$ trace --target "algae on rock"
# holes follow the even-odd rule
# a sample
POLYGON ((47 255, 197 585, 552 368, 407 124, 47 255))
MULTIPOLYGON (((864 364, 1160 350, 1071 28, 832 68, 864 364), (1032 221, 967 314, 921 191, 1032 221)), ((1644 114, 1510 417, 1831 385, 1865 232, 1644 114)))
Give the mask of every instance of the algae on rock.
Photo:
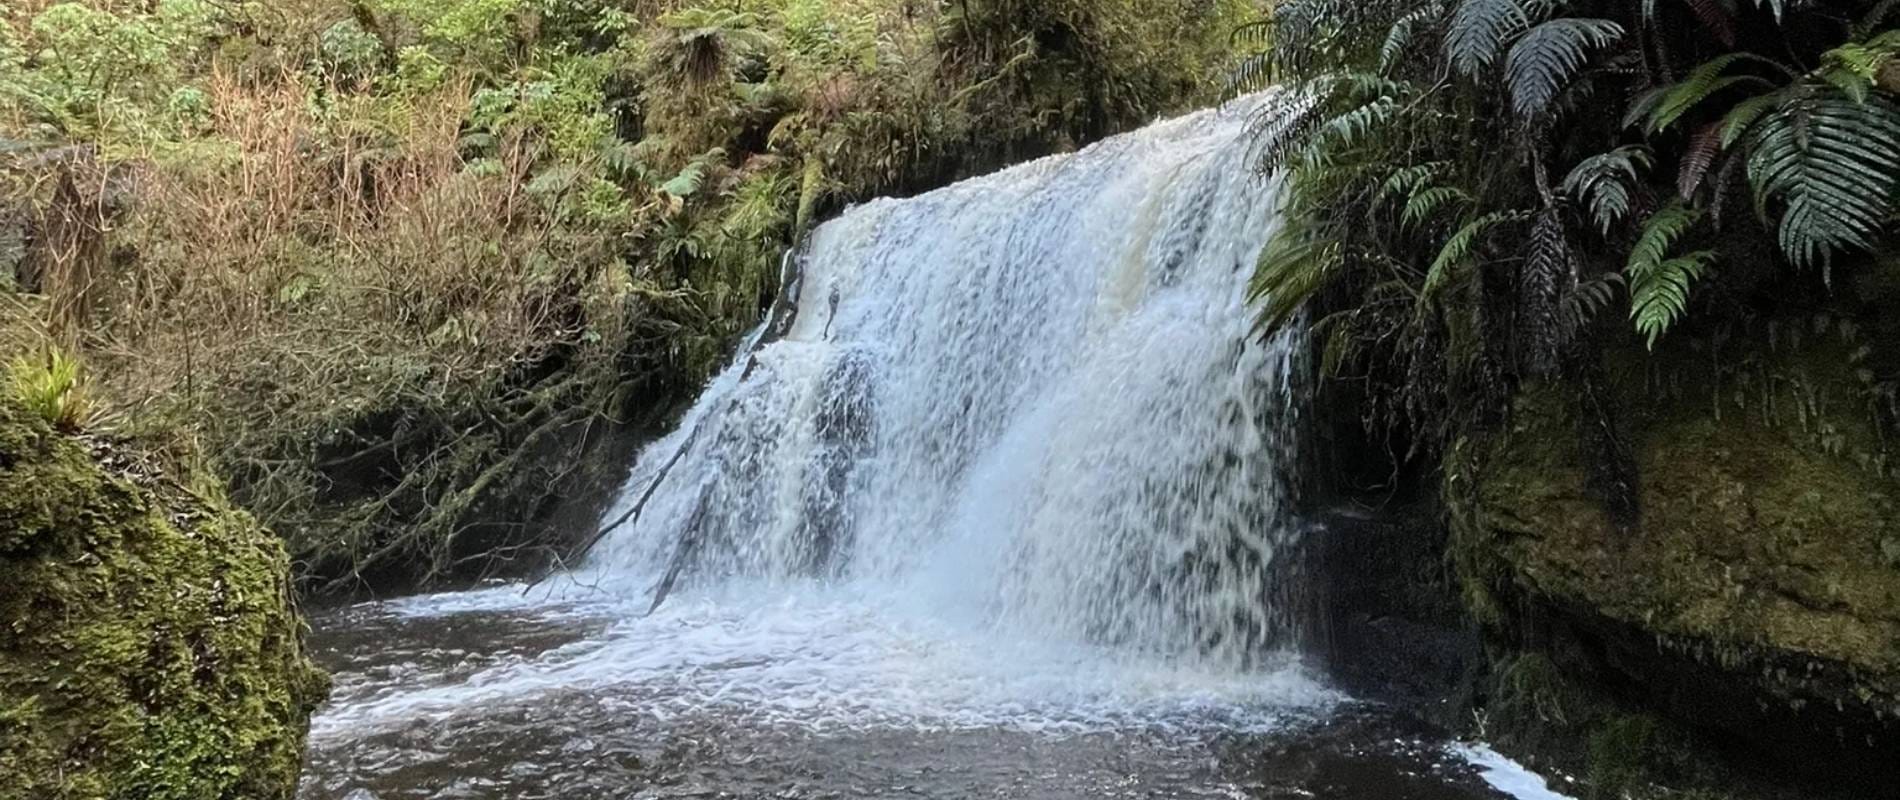
POLYGON ((0 772, 0 800, 288 798, 295 788, 309 716, 327 691, 327 679, 304 652, 304 628, 291 595, 288 562, 281 542, 246 514, 168 478, 130 449, 96 439, 66 436, 7 397, 0 399, 0 587, 0 772))

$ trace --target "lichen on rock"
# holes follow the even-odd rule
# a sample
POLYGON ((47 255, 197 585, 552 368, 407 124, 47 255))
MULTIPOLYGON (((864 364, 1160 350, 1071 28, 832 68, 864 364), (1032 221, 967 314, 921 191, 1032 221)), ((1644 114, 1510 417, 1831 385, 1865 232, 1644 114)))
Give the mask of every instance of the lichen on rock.
POLYGON ((290 590, 288 561, 280 540, 211 491, 194 491, 137 456, 131 446, 62 434, 8 397, 0 397, 0 634, 0 783, 0 800, 286 798, 294 791, 309 716, 327 691, 327 679, 304 652, 304 629, 290 590))

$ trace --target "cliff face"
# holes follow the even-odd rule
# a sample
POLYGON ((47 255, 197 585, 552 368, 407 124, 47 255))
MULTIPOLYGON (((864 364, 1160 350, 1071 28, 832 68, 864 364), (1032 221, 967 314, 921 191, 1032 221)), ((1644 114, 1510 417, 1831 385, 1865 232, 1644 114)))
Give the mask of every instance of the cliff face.
POLYGON ((289 797, 294 790, 309 716, 327 690, 327 679, 305 655, 302 624, 290 594, 289 567, 281 542, 242 512, 166 477, 125 448, 65 435, 8 397, 0 399, 0 619, 0 790, 3 800, 66 798, 138 798, 142 800, 289 797))
POLYGON ((1612 359, 1596 402, 1574 385, 1525 387, 1506 425, 1462 439, 1447 460, 1445 497, 1453 518, 1451 550, 1467 605, 1498 641, 1537 656, 1540 671, 1586 682, 1687 729, 1708 732, 1744 751, 1817 766, 1851 764, 1863 775, 1882 771, 1900 738, 1900 489, 1855 369, 1852 343, 1809 328, 1808 343, 1758 343, 1757 354, 1735 362, 1687 347, 1679 357, 1612 359))

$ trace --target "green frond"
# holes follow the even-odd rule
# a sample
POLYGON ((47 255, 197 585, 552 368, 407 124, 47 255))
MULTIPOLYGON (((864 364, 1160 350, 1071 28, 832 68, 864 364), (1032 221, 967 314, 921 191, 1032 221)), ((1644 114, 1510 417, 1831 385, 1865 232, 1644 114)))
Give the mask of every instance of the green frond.
POLYGON ((1410 226, 1417 225, 1455 204, 1472 201, 1471 195, 1456 187, 1442 186, 1433 186, 1416 191, 1410 195, 1401 214, 1401 223, 1410 226))
POLYGON ((1627 145, 1586 159, 1574 167, 1561 184, 1561 190, 1588 208, 1603 233, 1607 235, 1610 229, 1630 212, 1633 187, 1639 183, 1639 170, 1649 168, 1653 156, 1645 146, 1627 145))
POLYGON ((1416 30, 1444 16, 1444 6, 1439 3, 1430 3, 1410 11, 1395 21, 1388 30, 1387 36, 1380 50, 1379 69, 1380 73, 1390 73, 1405 55, 1416 37, 1416 30))
POLYGON ((1603 19, 1561 18, 1548 21, 1534 27, 1517 41, 1508 54, 1505 65, 1506 81, 1512 96, 1513 108, 1520 116, 1529 117, 1543 113, 1584 62, 1586 49, 1607 47, 1623 37, 1623 27, 1612 21, 1603 19))
POLYGON ((1249 300, 1261 304, 1261 327, 1268 330, 1278 329, 1292 319, 1305 302, 1322 288, 1343 263, 1340 246, 1330 238, 1310 230, 1304 220, 1296 216, 1271 239, 1261 255, 1249 286, 1249 300))
POLYGON ((1712 252, 1702 251, 1671 259, 1668 254, 1675 244, 1702 217, 1699 211, 1677 203, 1661 209, 1649 218, 1631 254, 1624 272, 1630 287, 1632 310, 1631 316, 1639 333, 1645 336, 1650 349, 1686 312, 1690 288, 1714 257, 1712 252))
POLYGON ((1630 271, 1632 319, 1638 332, 1645 337, 1647 346, 1652 350, 1663 335, 1686 314, 1691 288, 1696 280, 1700 279, 1715 257, 1713 251, 1699 251, 1682 256, 1662 261, 1641 272, 1630 271))
POLYGON ((1734 106, 1722 120, 1721 135, 1721 146, 1725 149, 1732 147, 1765 113, 1779 104, 1784 98, 1781 92, 1774 92, 1750 98, 1734 106))
POLYGON ((1667 129, 1689 111, 1717 92, 1739 84, 1752 83, 1773 86, 1758 75, 1722 75, 1726 70, 1737 62, 1752 57, 1744 53, 1730 53, 1702 63, 1681 81, 1669 87, 1648 115, 1646 129, 1653 134, 1667 129))
POLYGON ((1522 211, 1502 211, 1485 214, 1469 221, 1457 231, 1443 244, 1428 271, 1421 291, 1420 302, 1428 302, 1453 279, 1453 273, 1468 265, 1474 251, 1486 233, 1501 225, 1521 221, 1528 216, 1522 211))
POLYGON ((1679 238, 1701 218, 1701 212, 1679 202, 1659 210, 1648 219, 1630 255, 1626 272, 1631 273, 1633 283, 1637 274, 1652 271, 1666 258, 1668 252, 1679 238))
POLYGON ((1573 334, 1587 325, 1615 302, 1620 291, 1628 284, 1622 273, 1611 272, 1590 281, 1580 283, 1565 296, 1560 312, 1562 324, 1573 334))
POLYGON ((1761 120, 1752 139, 1747 171, 1760 208, 1775 199, 1785 204, 1778 237, 1784 254, 1797 266, 1825 265, 1832 253, 1848 249, 1869 249, 1894 215, 1896 191, 1900 189, 1900 107, 1883 94, 1870 95, 1864 102, 1856 102, 1839 92, 1809 85, 1791 93, 1786 100, 1761 120))
POLYGON ((1409 165, 1396 169, 1382 184, 1378 198, 1382 201, 1400 195, 1410 196, 1441 174, 1452 165, 1447 161, 1434 161, 1425 163, 1409 165))
POLYGON ((1530 19, 1524 6, 1517 0, 1461 0, 1451 17, 1445 39, 1446 54, 1458 71, 1468 77, 1473 77, 1493 62, 1508 37, 1529 26, 1530 19))

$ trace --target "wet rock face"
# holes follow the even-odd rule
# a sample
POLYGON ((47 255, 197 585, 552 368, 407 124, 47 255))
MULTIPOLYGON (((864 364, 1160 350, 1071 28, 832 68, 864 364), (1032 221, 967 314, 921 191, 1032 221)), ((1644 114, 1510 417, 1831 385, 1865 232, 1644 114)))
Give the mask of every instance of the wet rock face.
MULTIPOLYGON (((1845 764, 1850 775, 1891 769, 1900 739, 1900 571, 1886 553, 1900 532, 1900 486, 1870 453, 1882 447, 1870 421, 1845 404, 1812 399, 1798 406, 1766 393, 1747 396, 1755 405, 1739 411, 1687 390, 1679 400, 1646 400, 1628 377, 1611 379, 1622 418, 1607 424, 1634 470, 1623 488, 1634 502, 1634 519, 1620 519, 1607 492, 1601 453, 1591 453, 1589 415, 1570 389, 1533 387, 1523 391, 1508 429, 1471 436, 1447 461, 1445 493, 1453 516, 1452 552, 1472 611, 1505 641, 1552 654, 1562 668, 1691 727, 1715 733, 1747 752, 1830 771, 1845 764)), ((1813 398, 1855 396, 1811 375, 1796 383, 1813 398)), ((1807 354, 1807 364, 1830 364, 1829 354, 1807 354)), ((1705 376, 1677 372, 1692 387, 1705 376)))
POLYGON ((120 446, 60 434, 7 397, 0 402, 0 635, 0 800, 79 798, 175 799, 288 797, 294 788, 309 716, 326 691, 327 679, 304 654, 304 627, 290 596, 288 562, 280 542, 245 514, 190 490, 120 446))

